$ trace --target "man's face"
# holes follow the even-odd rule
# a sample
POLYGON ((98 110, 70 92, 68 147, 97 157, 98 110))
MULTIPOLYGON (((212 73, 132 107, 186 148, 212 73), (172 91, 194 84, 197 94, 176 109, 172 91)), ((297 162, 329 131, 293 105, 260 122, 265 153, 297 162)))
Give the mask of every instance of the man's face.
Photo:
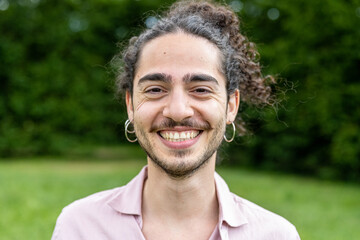
POLYGON ((149 159, 162 168, 165 172, 174 177, 182 177, 191 174, 211 159, 215 160, 217 150, 222 140, 227 122, 233 122, 237 112, 239 95, 237 91, 227 103, 226 82, 225 77, 220 71, 220 53, 217 47, 205 39, 182 33, 174 33, 159 37, 145 44, 142 50, 135 75, 133 93, 132 98, 128 92, 126 99, 129 119, 133 120, 134 126, 139 143, 147 153, 149 159))

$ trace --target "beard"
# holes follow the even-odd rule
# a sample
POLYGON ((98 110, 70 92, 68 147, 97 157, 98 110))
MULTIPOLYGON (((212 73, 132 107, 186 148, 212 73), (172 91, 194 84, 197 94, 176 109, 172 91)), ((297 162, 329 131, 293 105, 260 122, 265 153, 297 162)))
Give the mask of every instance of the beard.
POLYGON ((224 119, 218 122, 215 128, 211 128, 209 123, 198 123, 190 120, 186 120, 178 123, 170 119, 167 119, 157 126, 153 126, 150 130, 150 133, 156 133, 156 129, 166 127, 170 128, 176 126, 196 127, 204 130, 200 133, 202 134, 212 132, 211 136, 209 136, 209 142, 200 149, 178 149, 170 150, 168 156, 161 158, 154 148, 154 146, 143 128, 135 126, 139 144, 144 150, 152 162, 166 173, 170 177, 174 179, 183 179, 191 176, 208 163, 211 158, 216 152, 222 141, 225 130, 226 123, 225 123, 224 119))

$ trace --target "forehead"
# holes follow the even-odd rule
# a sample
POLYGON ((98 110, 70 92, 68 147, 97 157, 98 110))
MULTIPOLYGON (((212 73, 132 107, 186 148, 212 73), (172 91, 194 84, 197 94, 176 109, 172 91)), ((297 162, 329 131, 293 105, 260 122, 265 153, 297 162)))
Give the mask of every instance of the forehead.
POLYGON ((221 81, 225 81, 223 75, 220 70, 221 68, 221 56, 220 51, 215 44, 211 43, 207 39, 180 32, 167 34, 154 39, 144 45, 139 58, 138 65, 135 75, 134 83, 136 86, 136 81, 143 76, 150 73, 164 73, 174 77, 175 78, 181 78, 187 74, 200 73, 210 75, 217 79, 224 79, 221 81))

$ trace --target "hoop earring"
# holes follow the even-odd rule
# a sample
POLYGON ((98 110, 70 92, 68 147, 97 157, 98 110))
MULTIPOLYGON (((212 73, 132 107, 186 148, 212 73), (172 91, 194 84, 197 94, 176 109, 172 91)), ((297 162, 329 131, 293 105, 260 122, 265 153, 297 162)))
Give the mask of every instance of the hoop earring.
POLYGON ((136 138, 133 140, 128 137, 128 133, 133 134, 135 133, 135 129, 131 130, 128 130, 128 128, 131 123, 131 122, 128 118, 125 122, 125 135, 126 139, 130 142, 132 142, 132 143, 137 141, 137 138, 136 138))
POLYGON ((235 126, 234 122, 231 123, 233 128, 233 133, 231 139, 227 139, 226 136, 226 134, 224 134, 224 140, 227 142, 232 142, 234 140, 235 136, 236 129, 235 126))

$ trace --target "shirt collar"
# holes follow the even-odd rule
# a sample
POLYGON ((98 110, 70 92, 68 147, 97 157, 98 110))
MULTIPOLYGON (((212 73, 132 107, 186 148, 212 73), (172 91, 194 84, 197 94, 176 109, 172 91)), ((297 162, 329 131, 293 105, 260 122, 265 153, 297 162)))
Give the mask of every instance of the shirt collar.
MULTIPOLYGON (((141 216, 142 197, 143 187, 144 182, 147 177, 147 166, 145 166, 136 177, 131 180, 127 185, 123 187, 123 191, 120 191, 112 197, 107 204, 117 211, 124 214, 135 215, 141 216)), ((227 185, 223 179, 215 172, 215 180, 218 202, 219 200, 219 217, 220 223, 225 221, 229 226, 233 227, 237 227, 247 223, 247 220, 239 204, 236 204, 235 196, 231 193, 227 185)))
POLYGON ((119 191, 113 198, 109 200, 108 205, 112 207, 115 210, 121 213, 126 214, 133 215, 137 215, 141 216, 142 196, 143 189, 143 185, 147 177, 147 166, 145 166, 136 177, 131 180, 127 185, 123 187, 123 191, 119 191))
POLYGON ((227 185, 223 179, 215 172, 215 180, 216 186, 217 196, 219 203, 219 212, 220 216, 219 217, 220 223, 224 222, 225 221, 229 226, 234 227, 238 227, 244 224, 248 223, 248 222, 243 212, 243 208, 242 210, 240 205, 236 203, 235 195, 231 193, 227 185))

